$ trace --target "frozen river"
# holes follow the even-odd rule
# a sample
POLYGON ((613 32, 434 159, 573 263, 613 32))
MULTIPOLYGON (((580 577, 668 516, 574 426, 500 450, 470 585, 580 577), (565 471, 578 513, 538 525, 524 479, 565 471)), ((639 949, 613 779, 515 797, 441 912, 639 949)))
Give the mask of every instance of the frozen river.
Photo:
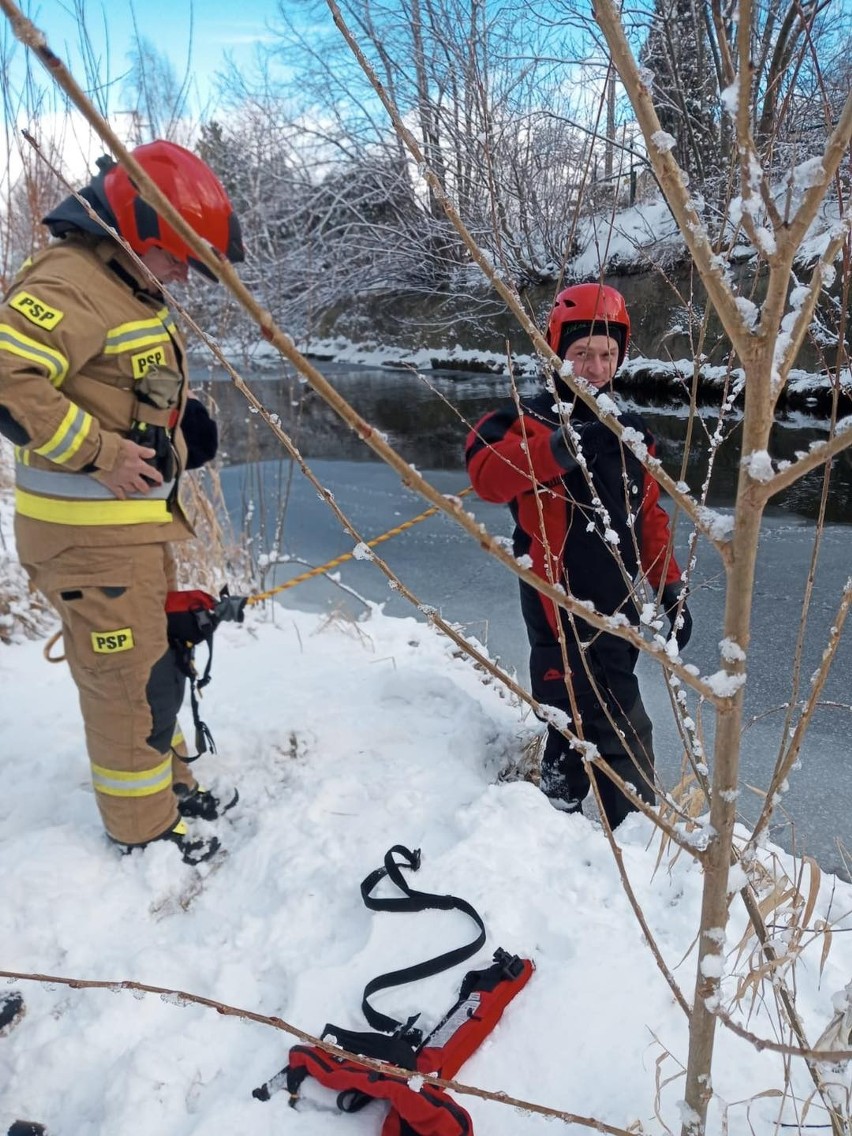
MULTIPOLYGON (((766 517, 761 543, 749 669, 747 725, 743 741, 743 786, 765 786, 779 747, 804 587, 813 547, 814 528, 810 521, 787 512, 766 517)), ((378 550, 422 602, 438 608, 446 619, 459 623, 526 684, 527 647, 518 607, 516 581, 449 519, 435 516, 382 545, 378 550)), ((850 710, 850 646, 846 635, 824 694, 825 708, 819 710, 784 801, 785 812, 771 832, 778 844, 814 855, 824 868, 850 876, 847 850, 852 849, 852 714, 850 710)), ((392 470, 374 462, 319 459, 310 464, 367 541, 426 508, 422 500, 402 487, 392 470)), ((289 485, 289 502, 284 514, 282 547, 290 556, 315 566, 352 549, 352 540, 297 470, 289 485)), ((826 529, 811 609, 803 674, 804 686, 817 665, 849 570, 852 529, 835 523, 826 529)), ((725 585, 719 558, 706 546, 700 550, 691 603, 696 630, 684 656, 705 674, 718 670, 725 585)), ((223 483, 232 516, 241 518, 251 500, 256 524, 271 533, 287 481, 287 463, 265 462, 224 470, 223 483)), ((640 672, 644 695, 654 723, 658 761, 667 785, 676 780, 682 752, 658 668, 643 659, 640 672)), ((383 574, 370 562, 350 560, 338 569, 341 582, 360 596, 383 603, 388 614, 416 614, 408 603, 390 590, 383 574)), ((285 603, 324 612, 340 604, 356 615, 363 608, 356 598, 322 577, 285 592, 285 603)), ((468 499, 468 506, 493 534, 508 535, 512 529, 507 509, 468 499)), ((467 484, 462 469, 442 469, 425 474, 442 492, 457 492, 467 484)), ((753 815, 759 799, 753 789, 743 788, 743 813, 753 815)), ((280 582, 305 569, 299 563, 281 566, 273 582, 280 582)), ((712 715, 705 711, 705 722, 712 735, 712 715)), ((682 555, 685 526, 678 542, 682 555)))

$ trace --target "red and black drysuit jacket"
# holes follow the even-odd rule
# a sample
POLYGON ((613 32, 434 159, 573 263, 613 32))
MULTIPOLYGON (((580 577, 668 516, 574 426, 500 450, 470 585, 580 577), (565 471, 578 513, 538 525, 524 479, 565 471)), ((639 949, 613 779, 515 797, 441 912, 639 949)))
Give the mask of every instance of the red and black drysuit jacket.
MULTIPOLYGON (((641 570, 653 588, 680 580, 680 570, 671 553, 669 519, 659 502, 659 487, 630 450, 596 419, 592 411, 557 379, 558 397, 546 390, 521 402, 521 415, 513 402, 486 415, 472 430, 466 442, 466 463, 474 490, 484 501, 509 504, 514 521, 514 555, 530 557, 533 572, 607 615, 621 615, 638 625, 636 578, 641 570), (588 470, 577 463, 575 444, 561 427, 566 422, 580 438, 580 449, 588 470)), ((566 613, 521 580, 521 605, 531 647, 530 666, 532 694, 542 703, 561 709, 573 717, 566 684, 563 652, 556 633, 560 616, 564 627, 571 684, 585 738, 595 744, 602 755, 624 756, 623 730, 632 717, 647 723, 634 670, 639 651, 621 638, 597 631, 579 618, 572 625, 566 613)), ((654 441, 640 414, 621 412, 619 421, 654 456, 654 441)))

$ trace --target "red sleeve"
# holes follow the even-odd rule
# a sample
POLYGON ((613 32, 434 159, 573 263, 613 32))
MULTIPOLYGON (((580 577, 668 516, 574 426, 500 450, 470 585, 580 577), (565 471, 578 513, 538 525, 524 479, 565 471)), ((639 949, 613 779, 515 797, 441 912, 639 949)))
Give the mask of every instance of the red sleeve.
POLYGON ((548 484, 559 480, 567 472, 554 456, 550 444, 552 429, 531 416, 524 416, 522 423, 515 412, 495 411, 483 418, 469 434, 465 448, 468 473, 475 492, 484 500, 495 503, 506 503, 531 490, 535 484, 548 484))
MULTIPOLYGON (((669 517, 659 502, 660 492, 658 483, 646 472, 644 476, 644 491, 643 502, 640 510, 641 524, 641 542, 640 553, 642 566, 652 587, 657 589, 662 581, 666 584, 681 582, 681 571, 672 552, 672 540, 669 517), (665 580, 661 579, 665 569, 665 580)), ((649 454, 653 456, 655 447, 649 446, 649 454)))

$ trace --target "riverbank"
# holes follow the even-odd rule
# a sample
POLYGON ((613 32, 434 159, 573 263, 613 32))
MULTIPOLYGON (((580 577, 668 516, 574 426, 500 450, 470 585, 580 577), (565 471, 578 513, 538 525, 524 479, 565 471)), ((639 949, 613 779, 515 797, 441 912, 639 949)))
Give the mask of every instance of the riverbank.
MULTIPOLYGON (((456 346, 448 348, 420 347, 402 348, 369 340, 358 342, 339 336, 324 338, 312 338, 296 343, 301 354, 322 368, 322 364, 406 372, 425 372, 460 381, 473 376, 489 376, 522 379, 540 374, 541 362, 535 354, 505 354, 456 346)), ((700 405, 717 404, 725 398, 731 406, 743 403, 744 374, 740 368, 697 362, 691 358, 669 359, 634 357, 626 361, 619 372, 619 384, 624 393, 653 404, 689 405, 693 394, 700 405)), ((838 418, 852 413, 852 368, 812 372, 794 368, 779 398, 779 408, 803 411, 814 415, 831 416, 835 405, 838 418)), ((267 343, 256 344, 244 361, 253 368, 281 368, 281 355, 267 343)))

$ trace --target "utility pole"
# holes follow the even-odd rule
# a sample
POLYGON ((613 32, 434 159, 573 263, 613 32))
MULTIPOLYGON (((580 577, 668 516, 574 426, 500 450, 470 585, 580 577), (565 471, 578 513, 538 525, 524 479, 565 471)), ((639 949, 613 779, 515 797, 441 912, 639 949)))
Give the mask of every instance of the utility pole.
POLYGON ((606 84, 606 129, 605 165, 604 174, 607 181, 611 179, 614 171, 615 116, 615 69, 610 59, 607 73, 606 84))

